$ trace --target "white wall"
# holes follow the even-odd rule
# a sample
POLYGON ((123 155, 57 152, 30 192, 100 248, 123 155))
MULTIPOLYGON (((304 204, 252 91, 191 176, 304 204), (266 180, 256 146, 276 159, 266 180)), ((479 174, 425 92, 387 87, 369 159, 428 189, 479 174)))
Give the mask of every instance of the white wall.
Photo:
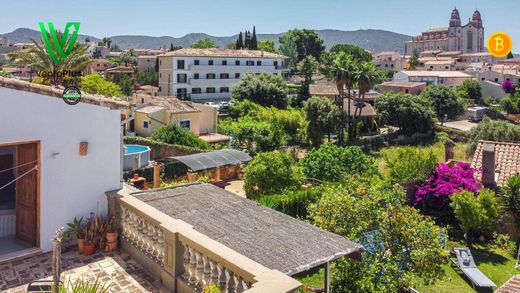
POLYGON ((107 208, 105 191, 120 189, 120 154, 121 150, 120 131, 120 111, 94 105, 82 103, 73 106, 67 105, 62 99, 0 87, 0 144, 16 142, 40 140, 41 145, 40 216, 40 246, 45 252, 52 249, 50 240, 56 228, 64 225, 75 217, 88 217, 91 212, 105 213, 107 208), (79 145, 81 141, 88 141, 88 156, 79 156, 79 145), (53 158, 51 153, 60 153, 53 158))

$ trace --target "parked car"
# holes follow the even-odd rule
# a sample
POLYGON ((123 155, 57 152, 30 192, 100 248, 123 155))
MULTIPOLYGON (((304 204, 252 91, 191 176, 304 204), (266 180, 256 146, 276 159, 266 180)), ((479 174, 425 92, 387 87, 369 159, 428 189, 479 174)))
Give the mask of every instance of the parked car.
POLYGON ((204 105, 207 105, 215 108, 220 109, 220 104, 213 102, 205 102, 204 105))

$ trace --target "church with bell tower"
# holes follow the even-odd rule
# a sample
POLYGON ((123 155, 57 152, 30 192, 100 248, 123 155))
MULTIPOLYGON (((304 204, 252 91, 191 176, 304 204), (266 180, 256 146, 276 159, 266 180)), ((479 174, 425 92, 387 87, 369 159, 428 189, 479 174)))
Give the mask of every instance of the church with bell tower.
POLYGON ((476 9, 466 25, 462 25, 458 9, 454 8, 451 14, 449 23, 449 27, 437 28, 430 29, 424 32, 420 36, 413 37, 411 41, 406 42, 405 49, 406 55, 418 54, 425 51, 434 51, 439 50, 444 51, 468 53, 479 53, 484 51, 484 28, 480 12, 476 9))

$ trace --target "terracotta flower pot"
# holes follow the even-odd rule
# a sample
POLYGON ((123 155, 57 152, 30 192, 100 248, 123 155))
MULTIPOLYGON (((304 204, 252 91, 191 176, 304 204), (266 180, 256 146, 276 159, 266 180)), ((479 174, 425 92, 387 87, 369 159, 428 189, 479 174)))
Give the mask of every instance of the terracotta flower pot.
POLYGON ((84 254, 87 256, 92 255, 94 253, 95 247, 94 243, 84 243, 84 254))
POLYGON ((117 242, 118 233, 116 232, 108 232, 107 231, 106 236, 107 243, 113 242, 117 242))
POLYGON ((83 253, 84 249, 84 239, 77 239, 77 243, 78 251, 79 253, 83 253))

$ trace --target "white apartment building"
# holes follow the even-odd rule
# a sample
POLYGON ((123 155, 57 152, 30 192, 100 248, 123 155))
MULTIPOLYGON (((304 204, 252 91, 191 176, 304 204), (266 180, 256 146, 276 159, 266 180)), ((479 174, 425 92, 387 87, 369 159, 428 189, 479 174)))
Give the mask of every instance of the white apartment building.
POLYGON ((188 97, 195 102, 201 102, 229 100, 232 94, 232 87, 236 84, 247 74, 254 74, 267 73, 281 76, 285 66, 285 56, 258 50, 240 50, 209 48, 203 49, 185 48, 159 55, 159 95, 166 96, 188 97))
POLYGON ((397 82, 424 82, 428 85, 438 85, 457 86, 461 84, 464 80, 471 80, 471 75, 458 71, 430 71, 426 70, 424 71, 401 71, 395 74, 394 75, 393 80, 397 82))

